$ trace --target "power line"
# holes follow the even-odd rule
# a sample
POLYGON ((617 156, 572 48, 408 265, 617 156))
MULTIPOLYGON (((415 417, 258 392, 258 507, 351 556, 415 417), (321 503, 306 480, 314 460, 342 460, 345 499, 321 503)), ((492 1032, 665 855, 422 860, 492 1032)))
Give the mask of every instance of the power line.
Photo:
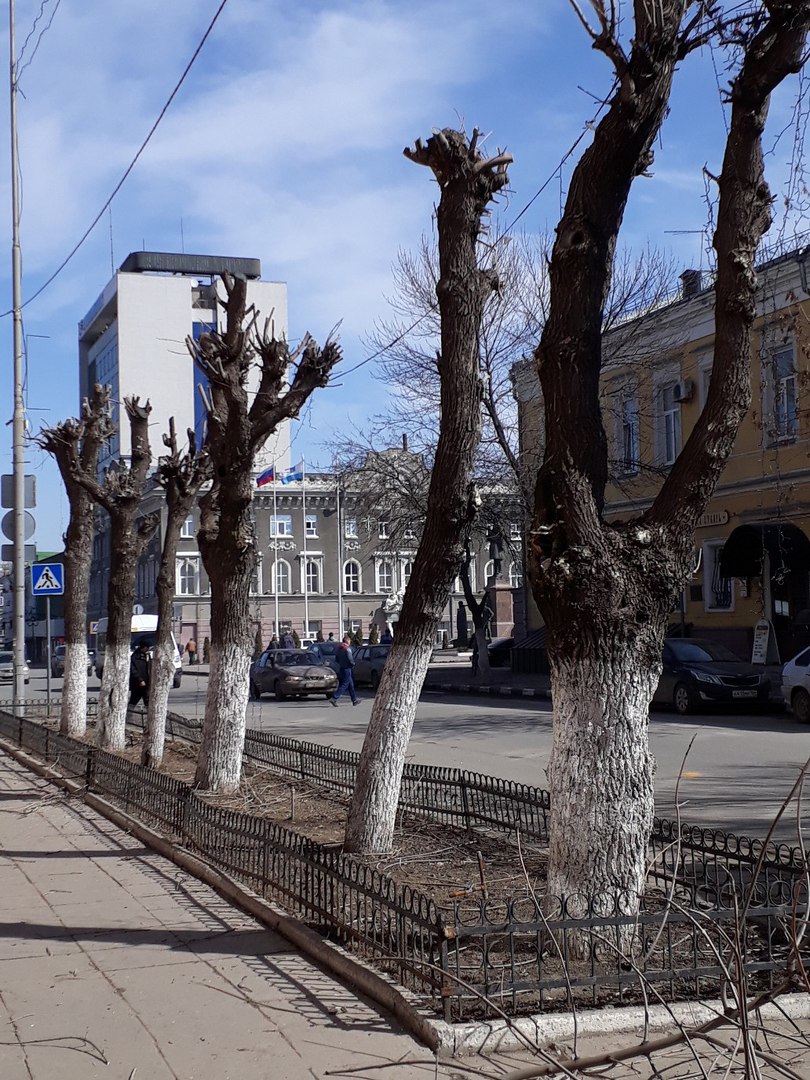
MULTIPOLYGON (((69 263, 85 242, 113 201, 134 168, 182 86, 226 5, 229 0, 221 0, 218 8, 174 88, 142 143, 112 192, 80 239, 62 262, 40 288, 24 301, 21 307, 25 308, 41 295, 53 282, 69 263)), ((1 314, 0 318, 13 314, 11 309, 1 314)))
MULTIPOLYGON (((544 191, 556 176, 560 175, 563 167, 589 131, 592 131, 600 114, 609 101, 615 89, 617 80, 614 80, 609 93, 599 101, 599 107, 593 117, 585 123, 582 131, 565 153, 555 168, 510 223, 502 231, 495 242, 495 246, 501 243, 544 191)), ((350 368, 335 372, 336 376, 343 378, 383 355, 403 340, 438 309, 438 302, 434 302, 423 314, 391 340, 367 357, 350 368)))

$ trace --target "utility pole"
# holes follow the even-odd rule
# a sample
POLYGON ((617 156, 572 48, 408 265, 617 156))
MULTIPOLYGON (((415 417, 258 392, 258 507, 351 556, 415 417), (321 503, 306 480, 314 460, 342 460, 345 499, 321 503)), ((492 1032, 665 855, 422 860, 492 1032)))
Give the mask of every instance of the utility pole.
POLYGON ((14 401, 13 418, 13 544, 14 548, 13 571, 13 646, 14 698, 21 701, 24 696, 25 628, 25 467, 24 455, 25 421, 23 394, 23 336, 22 332, 20 222, 17 138, 17 68, 15 56, 15 0, 9 0, 9 65, 12 215, 12 277, 14 401))

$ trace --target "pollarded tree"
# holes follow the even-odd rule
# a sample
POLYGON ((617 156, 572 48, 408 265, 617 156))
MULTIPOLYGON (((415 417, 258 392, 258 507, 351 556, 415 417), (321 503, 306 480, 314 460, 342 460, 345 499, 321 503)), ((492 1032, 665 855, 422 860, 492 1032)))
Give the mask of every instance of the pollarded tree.
POLYGON ((247 282, 224 274, 226 324, 223 333, 204 333, 198 342, 188 338, 188 349, 210 384, 207 449, 211 460, 211 484, 200 500, 201 516, 197 539, 211 588, 210 670, 201 745, 195 779, 196 787, 231 792, 239 785, 246 720, 249 669, 254 642, 249 607, 249 593, 256 560, 255 534, 251 511, 253 495, 252 472, 258 451, 283 420, 296 417, 314 390, 327 385, 331 370, 342 356, 338 344, 328 340, 321 350, 308 335, 292 355, 286 341, 275 338, 269 318, 262 333, 257 326, 258 313, 246 307, 247 282), (251 402, 248 391, 248 373, 257 360, 260 371, 259 388, 251 402))
POLYGON ((158 623, 153 649, 147 715, 147 725, 142 747, 141 760, 144 765, 159 766, 163 758, 168 697, 175 670, 176 647, 172 640, 173 604, 175 592, 176 560, 180 530, 191 512, 202 484, 210 477, 210 462, 206 448, 197 451, 195 432, 191 429, 187 430, 188 446, 183 452, 178 446, 173 416, 169 422, 169 433, 162 436, 169 453, 159 457, 156 479, 166 494, 166 516, 160 563, 156 584, 158 623))
POLYGON ((122 459, 107 470, 102 480, 77 457, 71 461, 73 479, 87 491, 91 498, 109 516, 110 538, 110 572, 108 585, 106 646, 96 732, 98 745, 104 749, 119 750, 125 747, 126 716, 129 693, 129 670, 132 610, 135 592, 135 576, 138 559, 158 526, 159 514, 139 515, 151 458, 148 430, 148 419, 151 412, 150 404, 141 405, 138 397, 125 397, 124 403, 130 426, 131 448, 129 463, 122 459))
POLYGON ((436 288, 441 318, 441 350, 438 365, 441 382, 441 424, 430 484, 425 522, 390 654, 384 668, 358 765, 357 778, 347 821, 346 846, 349 851, 387 851, 391 847, 401 777, 419 696, 431 653, 437 625, 461 561, 463 537, 477 510, 472 474, 480 436, 482 387, 479 366, 479 338, 485 297, 498 283, 495 275, 478 264, 478 244, 482 217, 494 196, 506 185, 509 155, 483 156, 477 148, 478 131, 469 140, 463 133, 444 129, 405 153, 411 160, 432 169, 442 191, 437 211, 440 273, 436 288))
POLYGON ((801 70, 810 19, 810 0, 776 0, 737 6, 725 25, 720 6, 681 0, 635 3, 632 30, 622 39, 616 4, 592 0, 598 25, 589 26, 578 3, 571 1, 594 44, 612 62, 615 86, 591 143, 574 170, 551 257, 549 311, 535 356, 545 409, 545 453, 537 478, 529 569, 533 592, 545 620, 554 698, 554 740, 548 774, 551 792, 549 894, 611 897, 632 911, 644 886, 646 853, 653 813, 653 766, 648 737, 648 708, 660 674, 662 642, 667 620, 690 573, 694 530, 728 457, 750 401, 750 338, 756 285, 755 252, 770 222, 771 197, 764 176, 761 141, 771 94, 787 76, 801 70), (614 250, 631 184, 652 165, 652 148, 665 117, 676 67, 707 35, 733 50, 738 67, 730 89, 731 117, 719 188, 718 220, 713 240, 717 258, 714 362, 706 405, 692 434, 649 509, 621 524, 604 520, 605 492, 609 469, 607 440, 600 405, 601 334, 614 250))
POLYGON ((75 478, 78 471, 96 476, 100 450, 114 432, 110 406, 110 387, 97 384, 83 404, 81 419, 69 419, 41 431, 37 438, 38 445, 53 455, 59 469, 69 502, 69 521, 64 540, 65 585, 64 610, 65 659, 60 724, 60 733, 79 737, 85 735, 87 708, 87 613, 94 530, 94 503, 87 491, 75 478))

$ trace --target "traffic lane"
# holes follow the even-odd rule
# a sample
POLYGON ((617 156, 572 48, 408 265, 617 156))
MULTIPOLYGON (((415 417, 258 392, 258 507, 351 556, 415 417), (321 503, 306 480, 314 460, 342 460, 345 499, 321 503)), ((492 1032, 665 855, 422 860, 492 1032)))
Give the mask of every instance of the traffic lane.
MULTIPOLYGON (((676 816, 676 790, 683 820, 738 833, 764 836, 810 752, 810 731, 783 712, 749 715, 728 712, 681 717, 673 712, 655 710, 649 720, 650 745, 656 760, 656 809, 661 816, 676 816)), ((546 770, 552 743, 552 715, 549 701, 512 699, 486 700, 430 694, 419 702, 407 760, 418 763, 463 768, 547 788, 546 770)), ((335 710, 314 701, 250 703, 247 725, 286 736, 357 751, 361 747, 371 709, 372 694, 361 695, 361 705, 355 709, 348 705, 335 710)), ((784 841, 796 843, 796 812, 781 821, 775 834, 784 841)))
MULTIPOLYGON (((810 751, 810 728, 784 713, 745 715, 730 711, 686 717, 657 709, 650 714, 650 744, 657 761, 656 784, 657 812, 674 817, 676 786, 683 820, 735 832, 764 835, 785 794, 789 791, 810 751), (684 763, 693 734, 696 738, 684 763)), ((540 699, 474 698, 430 693, 419 702, 407 759, 413 762, 462 768, 546 788, 546 769, 552 741, 551 703, 540 699)), ((334 710, 323 697, 277 703, 271 699, 248 703, 248 726, 299 739, 358 751, 362 745, 374 697, 370 691, 359 691, 360 705, 354 709, 347 700, 334 710)), ((170 708, 190 717, 203 717, 207 678, 184 677, 181 687, 170 692, 170 708)), ((795 843, 795 812, 779 824, 778 838, 795 843)))

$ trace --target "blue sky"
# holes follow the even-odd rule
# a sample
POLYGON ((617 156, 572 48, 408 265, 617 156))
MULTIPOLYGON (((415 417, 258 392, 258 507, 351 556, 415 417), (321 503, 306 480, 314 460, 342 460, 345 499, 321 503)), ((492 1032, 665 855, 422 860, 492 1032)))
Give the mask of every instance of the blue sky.
MULTIPOLYGON (((181 91, 111 209, 73 260, 50 287, 24 311, 28 350, 27 402, 32 430, 78 412, 76 324, 128 253, 141 248, 261 257, 265 278, 288 282, 291 339, 308 330, 321 340, 340 319, 347 369, 365 358, 362 338, 385 312, 397 250, 415 245, 429 227, 437 190, 428 173, 404 159, 401 148, 438 127, 463 125, 493 132, 486 147, 512 151, 511 192, 501 205, 505 222, 513 219, 551 175, 594 112, 594 97, 607 93, 611 72, 605 59, 594 53, 567 0, 485 2, 476 0, 278 3, 274 0, 230 0, 181 91)), ((65 257, 103 204, 151 126, 220 2, 211 0, 44 0, 44 20, 54 19, 21 77, 19 108, 24 298, 34 293, 65 257)), ((681 267, 706 265, 703 165, 719 172, 725 123, 710 52, 689 58, 678 75, 670 116, 657 147, 653 179, 637 182, 627 212, 623 243, 639 249, 647 244, 670 250, 681 267)), ((326 465, 334 432, 359 427, 379 406, 380 387, 369 364, 318 394, 294 433, 293 456, 326 465)), ((52 462, 32 448, 30 470, 38 474, 37 543, 41 550, 59 548, 68 507, 52 462)), ((526 231, 543 231, 555 225, 573 158, 520 220, 526 231)), ((3 422, 12 411, 11 319, 0 319, 3 362, 0 389, 3 422)), ((10 252, 10 186, 7 138, 0 159, 1 251, 10 252)), ((772 186, 779 191, 793 147, 788 133, 767 159, 772 186)), ((793 87, 779 94, 772 109, 768 147, 790 117, 793 87)), ((42 6, 42 0, 17 0, 18 51, 42 6)), ((0 311, 12 306, 9 256, 0 265, 0 311)), ((0 472, 11 469, 11 428, 2 427, 0 472)))

